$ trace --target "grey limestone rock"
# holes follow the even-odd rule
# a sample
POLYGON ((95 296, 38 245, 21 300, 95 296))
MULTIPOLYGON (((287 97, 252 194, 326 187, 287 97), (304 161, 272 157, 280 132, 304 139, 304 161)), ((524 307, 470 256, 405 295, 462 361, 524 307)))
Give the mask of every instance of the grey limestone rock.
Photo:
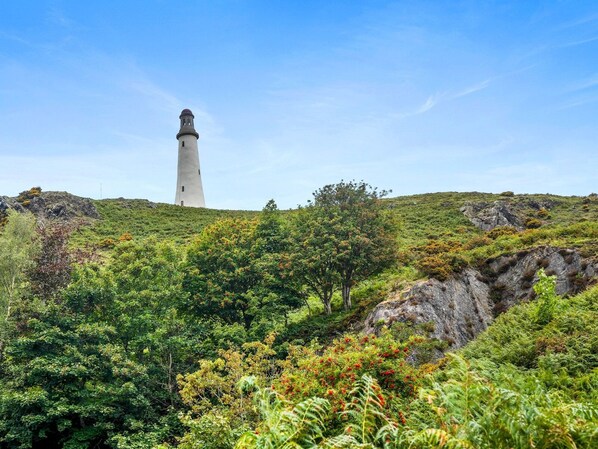
POLYGON ((489 231, 499 226, 510 226, 519 229, 523 229, 523 223, 511 205, 511 204, 505 201, 496 201, 492 203, 468 203, 460 209, 469 220, 477 227, 485 231, 489 231))
POLYGON ((364 332, 373 333, 380 322, 409 321, 419 324, 430 322, 434 324, 433 337, 447 341, 454 347, 460 347, 484 330, 493 320, 492 304, 490 300, 490 289, 488 285, 480 281, 481 275, 475 270, 468 268, 457 276, 443 282, 433 279, 416 284, 408 291, 379 304, 366 319, 364 332))
POLYGON ((443 282, 433 279, 419 282, 405 292, 396 293, 387 300, 377 305, 364 322, 364 332, 374 334, 382 323, 388 324, 398 321, 410 321, 417 324, 430 323, 434 325, 433 337, 447 341, 452 349, 461 347, 487 328, 496 316, 515 304, 533 299, 533 285, 537 279, 537 271, 543 267, 547 273, 557 277, 557 293, 562 295, 573 294, 582 290, 598 275, 598 265, 595 261, 583 258, 577 250, 551 247, 539 247, 534 249, 489 260, 481 267, 481 271, 469 268, 443 282))

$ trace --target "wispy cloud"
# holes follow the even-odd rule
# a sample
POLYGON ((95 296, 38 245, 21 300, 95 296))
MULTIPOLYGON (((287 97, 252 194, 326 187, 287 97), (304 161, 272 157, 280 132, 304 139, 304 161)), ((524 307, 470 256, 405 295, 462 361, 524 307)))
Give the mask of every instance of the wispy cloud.
POLYGON ((592 37, 575 41, 565 43, 560 45, 560 48, 565 48, 583 45, 593 42, 598 41, 598 36, 593 36, 595 37, 592 37))
POLYGON ((591 14, 574 20, 562 23, 558 28, 559 29, 566 29, 581 26, 579 25, 584 25, 588 23, 593 22, 598 20, 598 14, 591 14))
POLYGON ((418 107, 412 111, 400 113, 391 114, 391 117, 395 119, 402 119, 423 114, 429 111, 441 103, 442 103, 454 100, 476 93, 485 89, 490 85, 492 79, 487 79, 483 81, 464 88, 458 91, 452 92, 445 92, 431 95, 418 107))
POLYGON ((482 90, 486 88, 490 85, 491 79, 486 79, 486 80, 466 88, 449 96, 449 99, 455 99, 469 95, 477 92, 482 90))
POLYGON ((592 77, 588 79, 579 82, 569 87, 565 92, 567 93, 571 92, 575 92, 584 90, 598 86, 598 74, 597 74, 592 77))
POLYGON ((67 17, 63 11, 54 7, 49 10, 47 14, 47 21, 53 24, 65 28, 70 28, 76 23, 67 17))

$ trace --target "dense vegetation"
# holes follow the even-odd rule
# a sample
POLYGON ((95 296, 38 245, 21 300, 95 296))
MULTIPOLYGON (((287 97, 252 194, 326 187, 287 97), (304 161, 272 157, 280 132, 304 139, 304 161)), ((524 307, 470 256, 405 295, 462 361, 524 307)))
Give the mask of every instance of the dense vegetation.
POLYGON ((95 202, 103 219, 78 230, 66 224, 37 225, 31 215, 8 213, 0 234, 0 448, 176 447, 188 449, 348 447, 379 448, 516 448, 597 447, 598 438, 598 288, 567 299, 556 297, 553 278, 540 272, 535 302, 519 305, 499 317, 486 333, 456 354, 439 358, 447 343, 429 338, 430 327, 399 322, 374 337, 350 331, 388 293, 427 275, 443 279, 466 266, 478 264, 488 258, 544 244, 573 247, 594 258, 598 244, 598 199, 593 195, 583 198, 446 193, 384 199, 385 194, 362 183, 344 182, 319 189, 307 205, 294 212, 280 212, 272 201, 260 213, 189 209, 134 200, 107 200, 95 202), (486 233, 474 227, 458 209, 467 201, 495 201, 500 198, 521 206, 528 229, 498 228, 486 233), (549 211, 532 204, 548 201, 553 205, 549 211))

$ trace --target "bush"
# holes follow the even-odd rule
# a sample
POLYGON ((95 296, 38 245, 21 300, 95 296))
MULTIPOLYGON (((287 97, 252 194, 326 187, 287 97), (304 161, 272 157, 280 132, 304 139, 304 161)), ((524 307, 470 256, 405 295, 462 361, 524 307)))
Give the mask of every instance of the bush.
POLYGON ((133 237, 131 233, 127 232, 125 232, 120 236, 118 240, 121 242, 123 242, 133 240, 133 237))
POLYGON ((536 229, 541 227, 543 223, 539 220, 535 218, 530 218, 526 219, 524 224, 526 228, 531 229, 536 229))
POLYGON ((440 256, 435 255, 422 258, 415 264, 418 270, 430 277, 438 280, 443 281, 449 278, 453 272, 452 268, 448 261, 444 258, 440 256))
POLYGON ((495 240, 500 237, 502 236, 509 235, 513 235, 518 233, 517 229, 511 226, 499 226, 487 232, 486 236, 491 239, 495 240))
POLYGON ((36 197, 40 196, 42 190, 41 187, 33 187, 28 190, 22 192, 17 196, 16 201, 20 203, 25 207, 29 205, 31 200, 36 197), (24 203, 26 202, 27 204, 24 203))
POLYGON ((284 365, 285 369, 273 385, 275 389, 291 400, 301 400, 314 396, 325 397, 331 402, 333 412, 341 412, 351 400, 350 393, 355 381, 366 374, 375 378, 391 400, 395 398, 400 401, 404 398, 413 397, 423 370, 427 370, 427 364, 419 368, 406 361, 408 357, 413 357, 430 346, 440 344, 431 341, 422 336, 413 335, 405 341, 397 340, 391 330, 383 329, 379 338, 374 335, 356 336, 347 335, 334 341, 331 345, 323 350, 318 347, 303 348, 299 347, 290 347, 289 356, 284 365))
POLYGON ((500 192, 500 196, 508 197, 512 197, 514 196, 514 192, 512 191, 505 191, 501 193, 500 192))

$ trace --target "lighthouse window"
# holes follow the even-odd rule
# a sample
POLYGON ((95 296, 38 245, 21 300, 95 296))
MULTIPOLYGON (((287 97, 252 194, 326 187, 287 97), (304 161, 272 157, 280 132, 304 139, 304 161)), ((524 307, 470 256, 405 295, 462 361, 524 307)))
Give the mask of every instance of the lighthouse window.
POLYGON ((198 173, 200 176, 200 170, 198 168, 198 173))
POLYGON ((183 148, 185 146, 185 142, 183 140, 182 145, 183 148))
POLYGON ((182 186, 182 192, 184 192, 184 186, 182 186))

